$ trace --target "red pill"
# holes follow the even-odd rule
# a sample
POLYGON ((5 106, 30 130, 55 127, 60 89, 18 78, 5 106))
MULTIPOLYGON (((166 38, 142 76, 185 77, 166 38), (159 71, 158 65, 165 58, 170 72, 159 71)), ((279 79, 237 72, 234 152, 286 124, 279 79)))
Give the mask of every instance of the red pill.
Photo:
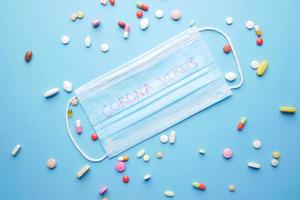
POLYGON ((110 3, 113 7, 115 4, 115 0, 109 0, 110 3))
POLYGON ((244 124, 242 123, 238 123, 237 128, 240 132, 244 127, 244 124))
POLYGON ((138 11, 136 14, 136 15, 138 18, 142 18, 143 16, 143 12, 142 11, 138 11))
POLYGON ((122 181, 125 183, 128 183, 129 181, 129 176, 126 175, 122 177, 122 181))
POLYGON ((257 38, 256 43, 259 47, 260 46, 263 44, 263 39, 261 38, 257 38))
POLYGON ((92 135, 91 133, 91 139, 94 141, 98 140, 98 138, 99 138, 97 133, 93 133, 92 135))
POLYGON ((30 62, 30 61, 32 58, 32 52, 33 51, 29 50, 25 53, 25 57, 24 58, 26 62, 30 62))
POLYGON ((232 49, 231 48, 230 44, 226 44, 223 48, 224 53, 228 54, 229 53, 230 53, 232 49))
POLYGON ((118 24, 120 28, 125 28, 126 24, 126 23, 122 21, 118 21, 118 24))
POLYGON ((136 2, 136 6, 144 11, 148 11, 149 7, 148 5, 142 2, 138 1, 136 2))
POLYGON ((199 187, 197 187, 201 190, 205 190, 206 189, 206 185, 203 183, 199 183, 199 187))

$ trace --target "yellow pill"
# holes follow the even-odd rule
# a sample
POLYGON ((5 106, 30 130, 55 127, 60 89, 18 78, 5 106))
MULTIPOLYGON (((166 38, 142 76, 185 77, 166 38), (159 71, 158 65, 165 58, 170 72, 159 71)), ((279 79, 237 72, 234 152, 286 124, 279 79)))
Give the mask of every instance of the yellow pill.
POLYGON ((276 151, 274 151, 273 154, 273 158, 278 159, 280 158, 280 152, 276 151))
POLYGON ((280 112, 285 113, 295 113, 296 111, 296 107, 291 107, 284 106, 280 107, 280 112))
POLYGON ((263 76, 267 69, 269 65, 268 61, 266 60, 262 60, 264 61, 261 61, 256 71, 256 74, 259 76, 263 76))

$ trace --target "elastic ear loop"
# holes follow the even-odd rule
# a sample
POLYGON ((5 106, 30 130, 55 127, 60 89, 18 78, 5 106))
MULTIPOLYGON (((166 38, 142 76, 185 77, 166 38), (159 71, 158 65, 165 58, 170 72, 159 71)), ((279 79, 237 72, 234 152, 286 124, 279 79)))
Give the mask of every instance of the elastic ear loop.
POLYGON ((70 105, 71 100, 77 97, 73 96, 75 97, 70 98, 68 101, 67 105, 65 118, 67 130, 69 136, 71 140, 77 149, 82 155, 84 158, 92 162, 99 162, 106 158, 107 156, 107 154, 106 154, 103 156, 99 158, 92 158, 85 153, 79 146, 72 135, 70 130, 68 116, 68 112, 70 105))
POLYGON ((230 89, 236 89, 240 87, 243 83, 244 79, 243 81, 243 75, 237 55, 233 45, 228 35, 220 30, 216 28, 212 27, 205 27, 203 28, 199 28, 198 30, 199 32, 204 31, 214 31, 219 33, 226 38, 226 39, 231 47, 233 54, 234 59, 236 64, 238 68, 238 70, 240 77, 240 82, 236 85, 231 86, 230 89))

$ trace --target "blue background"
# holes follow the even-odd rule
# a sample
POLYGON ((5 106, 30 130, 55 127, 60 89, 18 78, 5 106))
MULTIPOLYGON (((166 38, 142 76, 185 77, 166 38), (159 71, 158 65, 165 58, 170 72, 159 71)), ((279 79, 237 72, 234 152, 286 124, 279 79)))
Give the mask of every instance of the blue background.
MULTIPOLYGON (((293 105, 299 107, 300 61, 299 55, 300 47, 300 2, 296 0, 282 1, 255 0, 247 1, 232 0, 224 1, 193 0, 189 1, 169 0, 146 1, 151 8, 145 15, 152 23, 146 32, 139 29, 136 14, 135 1, 117 1, 115 7, 108 6, 102 7, 98 1, 66 0, 41 1, 35 0, 1 1, 0 74, 1 95, 0 114, 1 127, 0 152, 0 199, 37 199, 100 199, 98 192, 99 185, 109 186, 108 199, 166 199, 163 195, 164 190, 173 190, 176 194, 175 199, 300 199, 300 159, 299 114, 291 115, 281 114, 277 109, 282 105, 293 105), (71 95, 63 91, 51 99, 43 99, 43 93, 53 87, 61 88, 64 80, 71 80, 75 88, 133 58, 189 27, 189 19, 194 19, 198 27, 211 26, 218 27, 228 33, 232 39, 240 59, 245 77, 245 82, 241 89, 235 90, 233 96, 173 127, 177 134, 176 145, 160 144, 159 135, 125 152, 131 157, 126 170, 122 175, 114 170, 116 159, 107 159, 100 163, 91 163, 83 159, 71 143, 66 133, 64 120, 65 104, 71 95), (258 47, 255 43, 256 37, 254 31, 248 31, 245 27, 245 22, 251 18, 263 29, 264 46, 258 47), (269 59, 270 66, 264 77, 258 77, 249 65, 253 59, 269 59), (130 37, 127 41, 122 38, 122 32, 116 24, 117 20, 123 20, 131 24, 132 29, 130 37), (282 153, 279 167, 272 169, 270 162, 274 149, 282 153), (144 147, 152 159, 147 163, 137 159, 134 154, 144 147), (91 171, 79 181, 74 174, 85 164, 90 164, 91 171), (171 10, 178 8, 184 13, 182 19, 176 23, 169 18, 171 10), (84 19, 73 22, 69 20, 69 14, 83 9, 86 15, 84 19), (224 147, 232 147, 235 156, 230 160, 224 160, 221 153, 224 147), (236 125, 242 116, 248 116, 248 121, 242 133, 236 132, 236 125), (190 187, 193 181, 206 182, 207 190, 203 192, 190 187), (49 170, 46 166, 46 160, 52 156, 58 163, 56 170, 49 170), (258 171, 247 168, 247 161, 255 161, 262 164, 262 169, 258 171), (89 34, 93 39, 93 46, 88 49, 83 46, 83 38, 89 34), (10 154, 12 149, 19 142, 23 148, 18 156, 14 158, 10 154), (30 63, 24 63, 24 53, 31 48, 34 54, 30 63), (100 18, 103 24, 97 29, 91 28, 90 21, 95 18, 100 18), (153 14, 158 7, 165 11, 165 17, 159 21, 153 14), (110 45, 110 51, 104 55, 98 48, 103 41, 110 45), (70 45, 65 46, 60 43, 60 37, 65 34, 71 37, 70 45), (260 139, 264 146, 259 150, 255 150, 251 144, 254 139, 260 139), (123 174, 128 174, 131 179, 129 184, 125 184, 120 180, 123 174), (234 23, 231 27, 224 23, 227 16, 233 16, 234 23), (161 160, 155 159, 156 151, 164 151, 165 157, 161 160), (147 172, 152 175, 151 181, 145 183, 142 179, 147 172), (206 148, 207 154, 202 157, 197 152, 199 147, 206 148), (230 193, 227 188, 230 183, 237 186, 236 192, 230 193)), ((223 54, 222 50, 225 40, 215 33, 204 33, 203 35, 223 72, 236 71, 232 56, 223 54)), ((103 151, 99 143, 91 141, 89 137, 92 130, 81 108, 76 106, 73 119, 81 118, 85 132, 80 137, 76 137, 84 149, 91 155, 101 155, 103 151)))

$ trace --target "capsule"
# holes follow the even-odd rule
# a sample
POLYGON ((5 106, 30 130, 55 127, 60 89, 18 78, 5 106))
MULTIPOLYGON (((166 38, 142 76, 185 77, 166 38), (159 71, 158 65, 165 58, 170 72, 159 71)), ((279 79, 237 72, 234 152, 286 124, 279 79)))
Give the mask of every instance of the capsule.
POLYGON ((118 24, 120 28, 124 29, 126 25, 126 23, 122 21, 118 21, 118 24))
POLYGON ((254 30, 255 28, 255 32, 258 37, 261 37, 262 33, 262 31, 258 25, 255 25, 254 30))
POLYGON ((242 118, 239 122, 237 126, 237 130, 241 131, 244 127, 246 123, 247 119, 246 117, 242 117, 242 118))
POLYGON ((256 169, 260 169, 261 167, 262 166, 258 163, 254 162, 248 162, 248 167, 251 168, 256 169))
POLYGON ((206 185, 203 183, 193 182, 192 185, 194 188, 201 190, 205 190, 206 189, 206 185))
POLYGON ((296 111, 296 107, 291 107, 284 106, 280 107, 280 112, 285 113, 294 114, 296 111))
POLYGON ((32 52, 33 51, 29 50, 25 53, 25 57, 24 58, 26 62, 30 62, 30 61, 32 58, 32 52))
POLYGON ((118 157, 118 161, 122 161, 125 162, 129 160, 129 158, 126 154, 125 156, 122 156, 118 157))
POLYGON ((79 178, 79 179, 83 177, 89 170, 90 169, 89 165, 86 165, 82 167, 76 174, 77 178, 79 178))
POLYGON ((259 76, 263 76, 267 69, 269 65, 268 61, 266 60, 262 60, 264 61, 261 61, 256 71, 256 74, 259 76))
POLYGON ((80 120, 76 120, 76 131, 79 135, 80 134, 82 133, 82 129, 81 122, 80 120))
POLYGON ((14 148, 11 153, 14 158, 18 153, 19 153, 21 149, 21 145, 19 144, 17 144, 14 148))
POLYGON ((137 1, 136 4, 136 6, 144 11, 148 11, 149 7, 148 5, 140 1, 137 1))
POLYGON ((126 24, 124 28, 123 37, 124 39, 128 39, 130 31, 130 26, 126 24))

